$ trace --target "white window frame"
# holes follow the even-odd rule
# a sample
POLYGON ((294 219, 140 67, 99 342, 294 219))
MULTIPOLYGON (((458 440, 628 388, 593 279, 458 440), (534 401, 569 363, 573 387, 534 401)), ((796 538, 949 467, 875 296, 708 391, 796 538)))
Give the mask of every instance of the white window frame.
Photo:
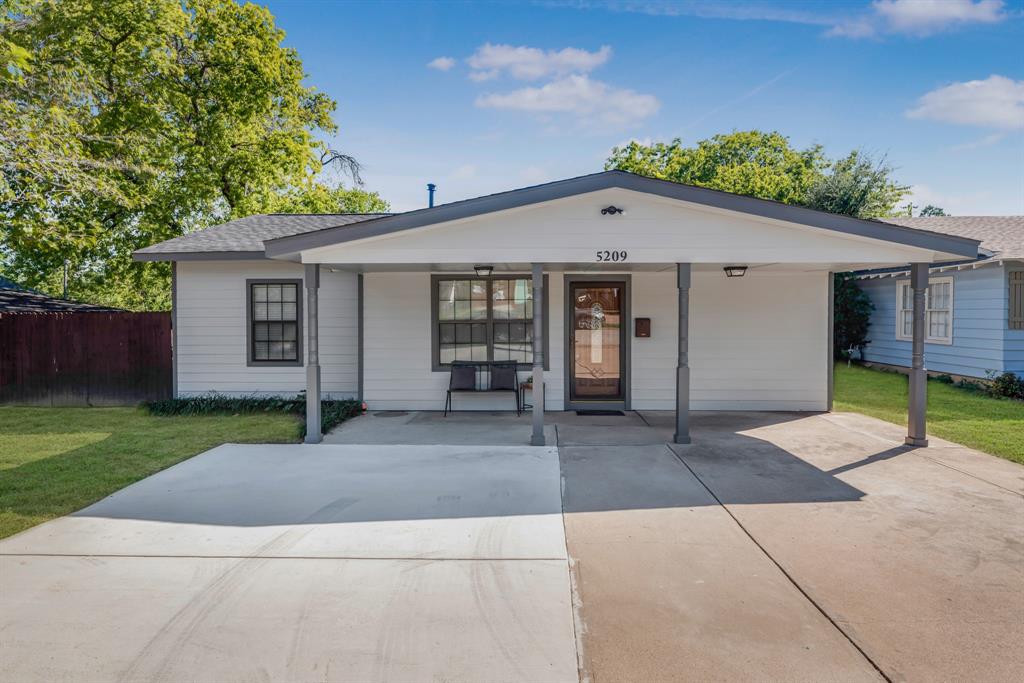
MULTIPOLYGON (((953 341, 954 306, 954 278, 950 276, 929 278, 925 298, 925 315, 926 343, 952 345, 953 341), (949 316, 948 335, 944 337, 934 337, 927 333, 931 328, 929 319, 933 311, 948 311, 949 316), (932 309, 929 293, 931 286, 937 284, 949 284, 949 309, 932 309)), ((912 335, 904 335, 904 324, 905 316, 912 316, 912 309, 903 309, 904 288, 910 288, 910 280, 898 280, 896 290, 896 306, 895 337, 900 340, 912 341, 912 335)))

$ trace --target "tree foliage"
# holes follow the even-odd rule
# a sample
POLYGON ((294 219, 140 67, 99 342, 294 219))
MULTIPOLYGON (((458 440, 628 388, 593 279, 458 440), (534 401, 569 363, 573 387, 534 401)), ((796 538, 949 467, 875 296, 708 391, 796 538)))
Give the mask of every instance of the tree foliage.
POLYGON ((133 264, 131 250, 235 217, 274 210, 310 194, 317 198, 341 191, 321 187, 316 180, 326 161, 341 164, 357 175, 353 159, 329 149, 319 136, 336 132, 334 100, 303 83, 304 72, 297 52, 282 45, 284 35, 266 8, 223 0, 13 0, 0 19, 0 53, 7 68, 0 82, 0 162, 0 212, 5 222, 0 261, 9 275, 25 284, 53 291, 66 262, 70 265, 72 296, 135 309, 168 306, 167 264, 133 264))
POLYGON ((929 217, 930 216, 945 216, 949 215, 940 207, 934 205, 928 204, 920 211, 919 216, 929 217))
POLYGON ((819 210, 862 218, 877 218, 891 215, 898 203, 909 191, 909 187, 899 184, 892 179, 893 170, 883 159, 876 162, 871 156, 861 151, 855 150, 845 157, 831 163, 828 169, 811 184, 802 203, 819 210))
POLYGON ((788 203, 801 203, 808 190, 821 174, 827 162, 821 147, 816 145, 803 150, 793 149, 788 138, 779 133, 753 130, 719 135, 700 141, 693 147, 685 147, 679 137, 668 143, 658 142, 645 146, 634 141, 623 147, 615 147, 605 164, 605 169, 618 169, 662 179, 788 203))
POLYGON ((847 359, 853 352, 862 353, 864 347, 869 343, 868 334, 870 323, 870 316, 874 308, 869 296, 858 286, 857 281, 852 273, 835 273, 834 278, 833 354, 836 359, 847 359))

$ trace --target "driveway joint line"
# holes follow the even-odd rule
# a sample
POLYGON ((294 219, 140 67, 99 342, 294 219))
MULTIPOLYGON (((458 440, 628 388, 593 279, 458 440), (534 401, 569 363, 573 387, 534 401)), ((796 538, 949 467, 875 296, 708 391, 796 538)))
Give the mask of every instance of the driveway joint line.
POLYGON ((676 450, 666 444, 666 448, 691 474, 733 520, 743 532, 779 570, 783 575, 804 597, 865 659, 887 683, 893 683, 892 679, 884 671, 850 635, 840 625, 795 579, 767 550, 742 523, 676 450))
POLYGON ((297 556, 275 555, 176 555, 136 554, 93 554, 71 553, 14 553, 0 552, 0 557, 80 558, 143 559, 189 559, 260 560, 339 560, 352 561, 359 560, 421 562, 425 561, 436 562, 500 562, 513 561, 517 562, 542 561, 566 561, 568 557, 410 557, 376 556, 372 557, 360 556, 297 556))
POLYGON ((1023 498, 1024 498, 1024 493, 1019 492, 1005 487, 969 472, 963 470, 931 457, 924 453, 913 452, 913 454, 931 462, 962 474, 995 487, 1001 490, 1023 498))
POLYGON ((583 631, 582 624, 582 601, 577 599, 578 595, 572 558, 568 546, 568 532, 565 525, 565 478, 561 471, 561 448, 558 449, 559 463, 560 496, 563 537, 566 548, 566 559, 570 592, 569 596, 572 614, 574 645, 577 663, 577 671, 579 683, 589 683, 590 678, 585 668, 581 636, 583 631))

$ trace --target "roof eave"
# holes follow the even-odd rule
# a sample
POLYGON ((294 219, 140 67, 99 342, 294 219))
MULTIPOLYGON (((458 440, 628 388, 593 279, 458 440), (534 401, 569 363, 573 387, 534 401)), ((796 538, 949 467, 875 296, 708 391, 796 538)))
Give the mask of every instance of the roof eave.
POLYGON ((161 252, 140 250, 133 252, 133 260, 140 262, 167 262, 190 261, 214 261, 237 260, 263 260, 267 258, 264 251, 194 251, 172 252, 161 252))

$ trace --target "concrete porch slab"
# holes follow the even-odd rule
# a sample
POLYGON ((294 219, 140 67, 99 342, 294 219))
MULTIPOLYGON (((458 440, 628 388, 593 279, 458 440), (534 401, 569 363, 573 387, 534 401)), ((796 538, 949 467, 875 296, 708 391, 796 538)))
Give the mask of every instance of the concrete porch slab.
MULTIPOLYGON (((513 412, 479 412, 467 411, 450 413, 446 416, 439 412, 399 411, 375 411, 349 420, 324 436, 323 444, 397 444, 420 445, 487 445, 520 446, 529 445, 532 433, 531 417, 529 413, 518 416, 513 412)), ((547 445, 554 446, 557 440, 554 424, 545 424, 545 437, 547 445)))

